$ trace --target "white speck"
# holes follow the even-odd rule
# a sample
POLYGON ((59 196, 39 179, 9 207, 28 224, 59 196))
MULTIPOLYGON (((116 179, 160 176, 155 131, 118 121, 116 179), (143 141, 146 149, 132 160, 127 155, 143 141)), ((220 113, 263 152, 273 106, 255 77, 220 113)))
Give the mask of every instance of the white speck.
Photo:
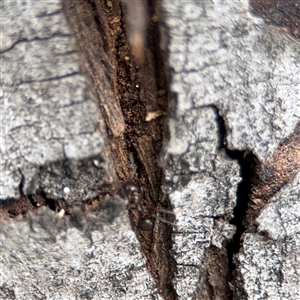
POLYGON ((64 187, 63 191, 67 196, 70 192, 70 188, 68 187, 64 187))
POLYGON ((146 117, 145 121, 148 122, 159 117, 166 114, 165 113, 165 112, 161 110, 158 110, 154 112, 149 112, 146 117))
POLYGON ((273 120, 272 121, 272 122, 274 126, 280 128, 281 130, 284 126, 283 122, 278 118, 273 120))
POLYGON ((58 217, 61 218, 64 216, 65 212, 64 208, 63 210, 62 208, 57 214, 58 217))
POLYGON ((101 168, 101 163, 98 159, 94 159, 93 162, 94 166, 98 168, 101 168))

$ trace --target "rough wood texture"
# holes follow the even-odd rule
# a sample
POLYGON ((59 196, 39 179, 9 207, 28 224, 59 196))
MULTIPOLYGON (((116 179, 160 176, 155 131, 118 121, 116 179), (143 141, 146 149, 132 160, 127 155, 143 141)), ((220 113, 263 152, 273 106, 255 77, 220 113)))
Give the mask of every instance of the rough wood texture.
MULTIPOLYGON (((223 279, 229 275, 224 273, 224 265, 218 272, 215 246, 222 248, 232 237, 234 231, 231 224, 238 218, 237 214, 244 214, 245 210, 237 210, 233 220, 233 209, 238 199, 238 207, 247 206, 247 199, 254 199, 254 186, 247 188, 247 180, 259 184, 242 167, 249 152, 253 155, 258 163, 268 162, 262 169, 269 169, 279 170, 288 178, 282 157, 280 167, 274 165, 274 159, 278 164, 280 156, 268 160, 284 139, 293 132, 300 119, 299 92, 299 76, 298 64, 300 57, 299 45, 276 28, 267 26, 263 19, 252 14, 247 1, 175 1, 163 0, 160 6, 162 25, 162 46, 166 55, 169 69, 170 87, 172 93, 168 122, 169 139, 165 144, 162 159, 166 177, 166 192, 170 197, 175 212, 178 229, 174 233, 174 251, 178 269, 174 283, 180 299, 233 299, 262 299, 299 299, 299 279, 298 273, 299 265, 295 256, 291 259, 287 249, 292 248, 297 253, 299 248, 295 242, 291 244, 289 239, 284 239, 276 255, 271 258, 272 249, 271 242, 264 247, 250 241, 262 238, 256 233, 245 233, 242 251, 228 271, 237 266, 238 270, 229 276, 236 276, 241 280, 227 283, 223 279), (285 258, 291 263, 289 271, 277 262, 285 258), (285 279, 294 283, 281 285, 285 279), (273 293, 271 285, 277 287, 277 292, 273 293), (271 269, 278 277, 271 276, 271 269), (284 291, 288 285, 289 295, 284 291), (258 288, 255 280, 261 281, 258 288)), ((293 159, 296 173, 299 168, 299 146, 286 147, 285 160, 293 159)), ((269 220, 267 206, 262 220, 269 220)), ((273 184, 280 188, 279 180, 274 177, 273 184)), ((240 221, 238 231, 242 234, 244 226, 240 221)), ((299 195, 295 192, 295 203, 299 202, 299 195)), ((288 195, 281 200, 288 204, 288 195)), ((298 209, 294 208, 294 214, 298 215, 298 209)), ((276 228, 270 232, 271 239, 276 228)))
POLYGON ((104 132, 102 118, 92 93, 87 87, 87 80, 80 71, 78 54, 75 40, 65 19, 62 14, 62 3, 58 1, 36 3, 32 1, 2 1, 1 6, 2 37, 1 42, 1 121, 1 169, 0 200, 15 199, 20 198, 20 188, 27 195, 34 194, 40 191, 49 199, 61 200, 70 204, 96 197, 99 186, 112 180, 111 174, 107 173, 108 169, 104 143, 106 137, 99 132, 104 132))
POLYGON ((257 299, 262 296, 268 299, 300 299, 300 280, 299 275, 300 263, 299 259, 300 255, 300 227, 299 222, 300 176, 299 172, 282 190, 272 197, 261 213, 257 220, 259 225, 258 230, 258 234, 250 233, 244 235, 241 251, 238 257, 238 265, 236 283, 237 294, 235 299, 257 299))
MULTIPOLYGON (((84 65, 94 83, 107 128, 108 133, 108 139, 118 180, 115 184, 118 188, 108 191, 111 195, 116 191, 122 194, 121 184, 130 181, 140 186, 143 195, 141 204, 148 212, 148 218, 155 219, 156 208, 160 206, 168 210, 167 197, 161 198, 161 187, 162 173, 157 163, 162 144, 167 97, 163 65, 157 39, 158 29, 154 22, 148 22, 147 31, 149 35, 140 37, 146 41, 145 45, 131 44, 134 49, 130 51, 128 40, 133 42, 130 34, 132 27, 126 22, 125 13, 133 9, 140 13, 139 2, 126 3, 124 13, 122 8, 126 2, 115 1, 109 2, 102 0, 87 1, 83 0, 73 1, 65 0, 65 12, 77 38, 83 57, 84 65), (125 124, 124 131, 118 134, 110 127, 118 125, 118 121, 125 124), (103 97, 100 90, 106 90, 109 97, 103 97), (153 113, 154 117, 148 118, 153 113), (129 38, 125 38, 128 32, 129 38)), ((157 221, 152 231, 143 232, 138 225, 140 215, 137 209, 129 209, 129 219, 140 243, 142 252, 147 259, 146 263, 157 285, 159 292, 165 297, 171 299, 176 296, 171 281, 174 273, 171 266, 172 258, 170 257, 171 227, 157 221)), ((144 33, 144 25, 137 23, 135 35, 139 32, 144 33)), ((145 6, 142 10, 147 11, 145 6)))
MULTIPOLYGON (((176 225, 173 229, 173 248, 168 250, 178 266, 173 280, 160 277, 158 272, 154 281, 147 270, 156 265, 168 275, 170 262, 161 265, 162 255, 159 248, 150 249, 146 267, 136 237, 130 227, 125 203, 118 197, 106 197, 104 202, 87 206, 85 213, 76 206, 68 217, 43 208, 23 219, 20 215, 12 221, 1 221, 0 299, 160 299, 159 292, 167 299, 299 299, 300 278, 299 273, 299 172, 295 171, 292 178, 285 178, 281 185, 288 183, 264 202, 265 206, 256 221, 250 218, 250 231, 243 232, 243 224, 234 221, 238 213, 248 214, 233 208, 251 198, 254 187, 241 189, 251 174, 245 174, 244 164, 249 153, 255 157, 258 165, 270 169, 275 151, 285 139, 292 134, 300 117, 298 94, 300 78, 298 67, 300 52, 298 44, 276 28, 267 26, 262 18, 252 15, 247 1, 177 1, 161 0, 152 19, 159 19, 162 33, 161 45, 164 52, 171 90, 167 123, 167 133, 160 161, 164 174, 161 199, 170 199, 175 213, 176 225), (230 253, 230 243, 235 240, 235 224, 242 235, 241 247, 230 253), (170 295, 160 289, 171 283, 170 295)), ((109 159, 100 169, 95 157, 106 158, 106 136, 93 129, 98 120, 103 129, 103 121, 91 96, 86 97, 86 78, 79 73, 75 44, 62 14, 60 2, 8 1, 2 3, 5 33, 2 43, 1 60, 6 75, 1 86, 6 113, 3 117, 5 129, 0 153, 9 160, 1 170, 4 198, 17 198, 16 188, 22 183, 25 193, 35 189, 33 177, 44 187, 49 186, 49 194, 58 199, 65 199, 65 195, 57 193, 65 177, 58 171, 49 179, 48 165, 53 167, 66 156, 75 160, 88 159, 84 170, 101 170, 92 172, 90 178, 102 177, 109 168, 109 159), (22 101, 41 103, 36 113, 44 117, 37 122, 43 122, 42 142, 24 124, 32 122, 35 115, 22 110, 22 101), (74 104, 81 106, 69 118, 56 118, 64 123, 57 125, 46 118, 52 113, 56 117, 74 104), (16 116, 20 116, 17 129, 24 142, 18 144, 18 138, 9 143, 16 116), (50 151, 53 143, 63 144, 66 139, 69 151, 50 151), (47 132, 51 129, 57 135, 64 133, 68 138, 51 140, 47 132), (36 172, 36 166, 45 166, 45 172, 36 172), (11 26, 12 15, 16 18, 18 26, 11 26), (51 103, 62 105, 61 109, 51 107, 51 103), (74 100, 63 88, 69 87, 74 100), (88 127, 87 131, 81 132, 82 124, 88 127), (47 57, 40 54, 43 48, 47 57), (67 37, 68 42, 60 42, 67 37), (36 165, 32 163, 38 157, 36 165)), ((81 199, 84 188, 94 184, 80 179, 74 191, 81 199)), ((157 217, 153 235, 160 236, 163 222, 157 217)), ((296 145, 291 146, 294 159, 299 158, 296 145)), ((289 157, 289 147, 280 152, 289 157)), ((141 149, 139 156, 148 156, 141 149)))
POLYGON ((30 216, 30 221, 23 221, 7 224, 2 223, 1 234, 0 289, 0 299, 130 299, 158 299, 154 281, 146 269, 135 235, 129 225, 125 204, 120 198, 110 199, 94 210, 93 214, 87 217, 83 215, 80 208, 75 208, 73 216, 64 217, 51 211, 47 208, 41 208, 36 215, 30 216))

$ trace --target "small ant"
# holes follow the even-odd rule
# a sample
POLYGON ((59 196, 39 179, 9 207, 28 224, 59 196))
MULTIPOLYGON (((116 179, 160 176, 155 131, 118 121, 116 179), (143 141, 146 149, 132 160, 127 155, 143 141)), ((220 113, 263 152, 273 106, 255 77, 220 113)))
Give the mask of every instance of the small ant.
POLYGON ((142 199, 141 192, 139 188, 135 183, 131 182, 127 182, 123 185, 123 189, 125 194, 128 199, 130 206, 132 209, 136 209, 139 215, 138 222, 138 227, 143 231, 150 231, 154 226, 154 222, 150 215, 150 213, 146 206, 141 203, 142 199))
MULTIPOLYGON (((135 209, 138 213, 138 226, 140 230, 145 231, 149 231, 153 229, 154 225, 154 210, 150 211, 146 206, 142 204, 142 194, 140 189, 138 185, 132 182, 127 182, 123 184, 123 189, 125 194, 128 199, 130 208, 135 209)), ((174 214, 172 213, 174 212, 163 209, 159 209, 159 211, 171 214, 174 214)), ((161 221, 169 224, 174 225, 176 225, 168 221, 159 218, 161 221)))

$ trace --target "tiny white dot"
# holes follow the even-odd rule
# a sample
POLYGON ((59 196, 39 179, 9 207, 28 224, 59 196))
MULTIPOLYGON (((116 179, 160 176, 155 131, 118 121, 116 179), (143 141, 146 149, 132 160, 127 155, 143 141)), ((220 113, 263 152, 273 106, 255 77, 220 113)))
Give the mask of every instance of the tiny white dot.
POLYGON ((70 188, 68 187, 64 187, 63 191, 65 194, 69 194, 70 192, 70 188))
POLYGON ((101 162, 97 159, 94 159, 93 162, 94 166, 98 168, 102 167, 101 166, 101 162))
POLYGON ((64 216, 65 212, 64 208, 63 210, 62 208, 57 214, 58 217, 61 218, 64 216))

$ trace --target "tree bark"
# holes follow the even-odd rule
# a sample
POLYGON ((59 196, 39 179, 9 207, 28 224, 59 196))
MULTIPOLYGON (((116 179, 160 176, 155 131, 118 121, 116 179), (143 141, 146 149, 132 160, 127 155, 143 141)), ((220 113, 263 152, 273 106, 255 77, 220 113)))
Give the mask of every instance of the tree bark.
MULTIPOLYGON (((0 299, 300 299, 299 259, 300 135, 299 78, 298 63, 300 55, 295 26, 287 25, 292 31, 269 24, 260 16, 253 13, 250 3, 243 1, 162 1, 144 6, 150 16, 147 38, 144 26, 138 33, 126 30, 126 14, 135 7, 125 0, 126 9, 117 1, 53 1, 49 4, 27 1, 2 2, 3 35, 1 49, 2 80, 1 179, 1 218, 0 299), (143 193, 141 205, 147 217, 156 223, 150 231, 142 231, 138 223, 141 212, 127 205, 120 185, 127 181, 136 183, 143 193), (128 43, 125 34, 142 34, 143 43, 128 43), (160 54, 157 45, 156 23, 160 30, 160 54), (167 77, 167 88, 163 70, 167 77)), ((255 13, 262 13, 254 4, 255 13)))

